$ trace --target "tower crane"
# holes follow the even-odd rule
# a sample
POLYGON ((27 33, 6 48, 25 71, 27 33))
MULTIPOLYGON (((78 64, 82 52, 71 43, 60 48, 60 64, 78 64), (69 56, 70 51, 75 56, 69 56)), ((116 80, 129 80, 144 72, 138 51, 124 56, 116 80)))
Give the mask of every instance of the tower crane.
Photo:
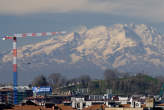
POLYGON ((18 75, 17 68, 17 60, 16 62, 17 58, 17 49, 16 45, 17 41, 17 38, 32 37, 51 36, 58 34, 65 34, 65 32, 43 32, 41 33, 25 33, 15 34, 7 36, 2 37, 3 40, 9 40, 7 39, 13 40, 13 51, 12 49, 13 55, 13 94, 14 102, 12 103, 17 104, 18 104, 17 93, 17 85, 18 87, 17 79, 18 75))

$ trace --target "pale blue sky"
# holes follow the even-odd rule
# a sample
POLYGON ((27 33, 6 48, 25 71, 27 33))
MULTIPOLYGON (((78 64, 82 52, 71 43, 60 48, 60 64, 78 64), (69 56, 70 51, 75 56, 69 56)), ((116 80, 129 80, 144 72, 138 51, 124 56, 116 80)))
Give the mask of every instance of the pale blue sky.
POLYGON ((131 16, 139 18, 144 18, 148 20, 159 22, 160 21, 164 21, 164 17, 163 13, 164 7, 164 1, 162 0, 0 0, 0 14, 13 15, 24 16, 22 15, 41 13, 66 13, 77 12, 98 13, 102 13, 127 16, 131 16))

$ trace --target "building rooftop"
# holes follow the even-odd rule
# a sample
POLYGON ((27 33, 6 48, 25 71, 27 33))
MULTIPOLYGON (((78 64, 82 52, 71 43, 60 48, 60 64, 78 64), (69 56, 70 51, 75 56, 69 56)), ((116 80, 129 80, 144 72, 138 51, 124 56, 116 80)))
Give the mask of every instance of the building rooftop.
MULTIPOLYGON (((17 105, 12 108, 10 109, 3 109, 6 110, 52 110, 53 108, 54 107, 48 108, 44 107, 46 106, 42 106, 28 105, 17 105)), ((62 110, 77 110, 75 109, 74 109, 70 106, 65 106, 62 104, 57 105, 58 108, 62 110)))
POLYGON ((13 91, 13 89, 9 88, 2 88, 1 87, 0 92, 6 92, 13 91))
POLYGON ((8 109, 3 109, 6 110, 52 110, 52 108, 45 108, 42 106, 26 105, 22 106, 17 105, 17 106, 12 107, 14 108, 8 109))
POLYGON ((122 107, 128 108, 132 105, 129 104, 122 104, 122 107))
POLYGON ((75 110, 77 109, 73 109, 71 106, 65 106, 62 104, 58 104, 57 106, 62 110, 75 110))
POLYGON ((96 104, 97 105, 93 105, 89 107, 85 108, 82 109, 85 110, 101 110, 99 109, 104 110, 106 110, 104 109, 108 106, 104 105, 96 104))
POLYGON ((164 106, 164 103, 160 103, 162 104, 158 104, 157 106, 164 106))

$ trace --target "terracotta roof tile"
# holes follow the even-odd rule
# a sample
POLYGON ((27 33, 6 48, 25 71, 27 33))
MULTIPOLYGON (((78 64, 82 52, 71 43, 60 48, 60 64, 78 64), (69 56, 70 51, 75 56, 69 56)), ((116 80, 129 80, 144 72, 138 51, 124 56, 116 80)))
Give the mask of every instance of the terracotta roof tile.
POLYGON ((100 109, 105 110, 106 106, 107 105, 103 105, 97 104, 98 105, 93 105, 87 108, 82 109, 85 110, 96 110, 102 108, 100 109))
POLYGON ((131 104, 122 104, 123 107, 128 107, 129 109, 130 105, 131 104))
POLYGON ((60 109, 65 110, 77 110, 75 109, 74 109, 70 106, 64 106, 63 104, 59 104, 57 105, 60 109))
POLYGON ((164 106, 164 103, 160 104, 157 105, 159 106, 164 106))
POLYGON ((15 106, 11 109, 3 109, 6 110, 52 110, 52 108, 46 108, 42 106, 38 106, 28 105, 21 106, 17 105, 18 106, 15 106))

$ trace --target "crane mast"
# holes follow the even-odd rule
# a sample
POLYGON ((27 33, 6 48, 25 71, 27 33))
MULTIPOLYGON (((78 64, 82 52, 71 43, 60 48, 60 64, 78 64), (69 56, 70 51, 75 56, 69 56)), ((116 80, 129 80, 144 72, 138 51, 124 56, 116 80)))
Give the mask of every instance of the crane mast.
POLYGON ((17 104, 18 100, 17 102, 17 88, 18 84, 16 83, 18 83, 17 80, 17 64, 16 60, 17 58, 17 54, 16 41, 17 38, 15 37, 13 37, 13 91, 14 95, 13 93, 14 99, 14 104, 17 104))

